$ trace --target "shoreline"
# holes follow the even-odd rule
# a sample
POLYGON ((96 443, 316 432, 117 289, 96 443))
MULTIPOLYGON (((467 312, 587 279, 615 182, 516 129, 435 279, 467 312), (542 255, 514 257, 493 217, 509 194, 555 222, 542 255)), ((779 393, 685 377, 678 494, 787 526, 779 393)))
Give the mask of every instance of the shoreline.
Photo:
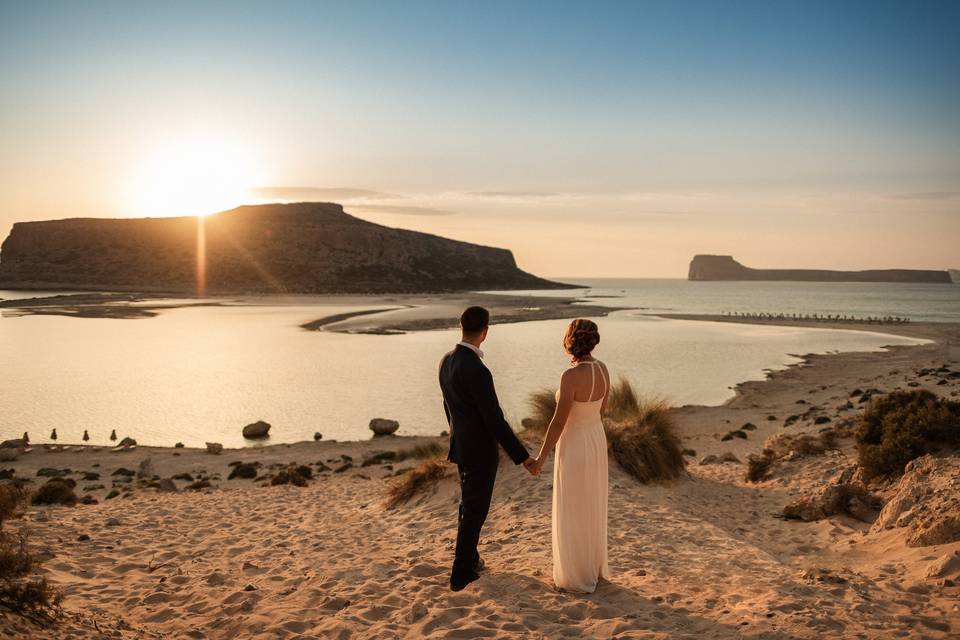
MULTIPOLYGON (((733 396, 720 405, 682 405, 670 409, 688 445, 700 452, 720 454, 729 451, 741 458, 757 450, 756 443, 789 429, 791 433, 814 433, 824 426, 854 415, 864 407, 859 396, 849 395, 856 389, 875 389, 880 393, 921 388, 955 399, 960 397, 960 380, 953 378, 946 380, 918 373, 945 365, 960 371, 960 352, 954 353, 955 345, 960 344, 960 323, 911 323, 896 325, 895 331, 882 333, 929 340, 923 344, 886 346, 881 351, 796 354, 800 361, 776 370, 767 370, 764 380, 748 380, 732 386, 733 396), (740 436, 728 441, 720 439, 727 432, 735 431, 743 425, 752 425, 756 428, 744 438, 740 436)), ((682 320, 809 328, 838 329, 876 333, 881 332, 849 323, 831 323, 800 321, 757 321, 709 315, 671 314, 659 316, 682 320)))
POLYGON ((467 306, 480 305, 490 309, 492 324, 586 317, 602 317, 614 312, 633 308, 584 304, 585 299, 577 296, 541 297, 526 295, 463 292, 427 294, 280 294, 191 297, 187 296, 160 296, 148 293, 95 293, 65 294, 48 297, 0 300, 0 308, 4 313, 17 316, 36 315, 55 315, 69 317, 123 319, 147 319, 167 310, 202 306, 215 307, 232 306, 297 305, 318 307, 318 316, 324 307, 357 306, 356 310, 324 316, 300 325, 304 330, 318 330, 348 333, 390 334, 454 328, 458 326, 459 313, 467 306), (388 307, 372 309, 366 308, 371 306, 388 307))

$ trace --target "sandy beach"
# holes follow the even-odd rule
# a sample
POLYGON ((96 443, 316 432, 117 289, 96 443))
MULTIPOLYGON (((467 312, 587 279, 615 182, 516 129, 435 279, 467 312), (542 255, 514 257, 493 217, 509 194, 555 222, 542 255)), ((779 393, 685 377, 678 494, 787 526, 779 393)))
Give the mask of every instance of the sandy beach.
POLYGON ((8 638, 466 638, 489 637, 548 638, 949 638, 960 628, 956 572, 933 576, 931 567, 960 551, 960 542, 924 547, 908 547, 901 529, 870 533, 870 525, 843 515, 811 523, 779 518, 784 504, 815 489, 855 457, 851 439, 841 439, 835 451, 790 460, 769 481, 747 483, 743 461, 777 433, 812 433, 863 408, 847 408, 853 389, 927 388, 947 398, 960 395, 960 377, 922 371, 943 366, 958 372, 960 364, 945 362, 947 341, 957 339, 957 325, 905 325, 889 331, 932 339, 930 344, 886 351, 805 357, 804 363, 739 386, 736 397, 721 407, 686 406, 672 410, 685 446, 693 450, 686 478, 667 485, 642 486, 612 463, 609 548, 612 580, 588 596, 557 592, 552 586, 550 552, 550 464, 541 478, 531 478, 520 468, 503 463, 480 549, 488 568, 481 580, 459 594, 447 589, 459 494, 452 469, 436 490, 391 510, 385 506, 385 489, 398 471, 417 465, 417 461, 367 463, 377 454, 432 443, 444 447, 447 439, 384 437, 361 442, 309 442, 232 450, 214 456, 201 449, 137 448, 125 451, 74 446, 35 449, 0 467, 41 483, 40 469, 57 469, 78 481, 77 495, 92 495, 99 503, 72 507, 31 507, 9 527, 32 532, 32 544, 46 560, 42 570, 64 591, 64 618, 49 628, 0 612, 0 634, 8 638), (258 476, 292 463, 311 466, 313 478, 305 487, 272 486, 260 479, 227 479, 236 462, 259 462, 258 476), (741 462, 699 464, 704 457, 730 453, 741 462), (726 433, 752 423, 745 439, 721 440, 726 433), (115 474, 122 468, 134 473, 150 458, 145 479, 115 474), (155 479, 173 479, 177 492, 157 489, 155 479), (190 490, 189 485, 205 479, 211 486, 190 490), (120 495, 105 499, 115 485, 120 495))
POLYGON ((140 319, 152 318, 165 310, 198 306, 316 306, 318 318, 302 325, 304 330, 319 330, 349 333, 390 333, 455 328, 461 310, 472 304, 479 304, 490 309, 493 324, 580 317, 585 316, 602 317, 622 307, 591 305, 588 298, 572 296, 535 297, 524 295, 485 293, 458 293, 371 295, 334 294, 324 295, 263 295, 186 298, 180 295, 166 297, 156 293, 75 293, 43 297, 0 300, 0 311, 7 314, 24 315, 52 315, 87 318, 140 319), (324 307, 356 307, 356 311, 324 315, 324 307))

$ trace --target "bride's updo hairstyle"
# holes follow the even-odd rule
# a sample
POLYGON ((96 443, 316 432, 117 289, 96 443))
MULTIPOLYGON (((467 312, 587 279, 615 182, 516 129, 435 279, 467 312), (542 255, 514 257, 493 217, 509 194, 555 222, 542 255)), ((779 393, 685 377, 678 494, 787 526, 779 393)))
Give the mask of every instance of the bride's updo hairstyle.
POLYGON ((576 360, 580 360, 590 355, 600 340, 599 332, 596 323, 587 319, 575 319, 569 325, 564 336, 563 344, 566 351, 576 360))

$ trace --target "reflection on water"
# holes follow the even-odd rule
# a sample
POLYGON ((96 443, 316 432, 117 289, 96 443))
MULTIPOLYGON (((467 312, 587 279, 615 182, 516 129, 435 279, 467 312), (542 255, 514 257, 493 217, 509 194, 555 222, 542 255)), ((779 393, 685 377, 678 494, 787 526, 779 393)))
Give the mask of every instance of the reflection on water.
MULTIPOLYGON (((326 439, 364 439, 370 436, 366 423, 375 416, 399 419, 402 434, 436 434, 446 428, 436 382, 437 360, 459 339, 455 331, 435 331, 392 336, 354 335, 302 331, 298 324, 358 307, 261 305, 172 309, 148 320, 81 319, 47 316, 0 318, 0 356, 5 376, 0 393, 0 438, 16 437, 28 430, 34 442, 43 442, 55 426, 62 442, 77 442, 86 428, 95 443, 106 444, 111 428, 144 444, 171 445, 179 440, 190 446, 213 440, 232 447, 245 444, 239 433, 243 425, 261 418, 274 425, 271 442, 307 441, 318 430, 326 439)), ((743 380, 762 378, 762 369, 782 366, 794 360, 785 354, 840 350, 874 350, 884 345, 916 343, 910 339, 857 332, 663 320, 624 312, 598 320, 603 338, 596 355, 607 362, 614 376, 624 374, 646 392, 666 395, 675 403, 721 403, 732 394, 729 387, 743 380)), ((524 405, 528 392, 555 384, 568 361, 559 346, 566 320, 493 326, 484 348, 508 417, 516 425, 525 414, 524 405)))

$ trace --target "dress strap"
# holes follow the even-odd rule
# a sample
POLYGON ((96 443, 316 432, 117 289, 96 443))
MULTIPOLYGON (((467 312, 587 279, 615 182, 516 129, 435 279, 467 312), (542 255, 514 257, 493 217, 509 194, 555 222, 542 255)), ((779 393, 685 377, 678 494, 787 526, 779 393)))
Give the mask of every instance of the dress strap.
POLYGON ((609 385, 606 374, 605 375, 603 367, 598 363, 598 367, 600 371, 604 384, 604 390, 602 396, 601 394, 601 399, 606 396, 609 390, 609 385))
POLYGON ((595 384, 595 370, 593 361, 589 361, 591 373, 591 387, 590 392, 588 396, 588 401, 593 401, 593 397, 595 384))

